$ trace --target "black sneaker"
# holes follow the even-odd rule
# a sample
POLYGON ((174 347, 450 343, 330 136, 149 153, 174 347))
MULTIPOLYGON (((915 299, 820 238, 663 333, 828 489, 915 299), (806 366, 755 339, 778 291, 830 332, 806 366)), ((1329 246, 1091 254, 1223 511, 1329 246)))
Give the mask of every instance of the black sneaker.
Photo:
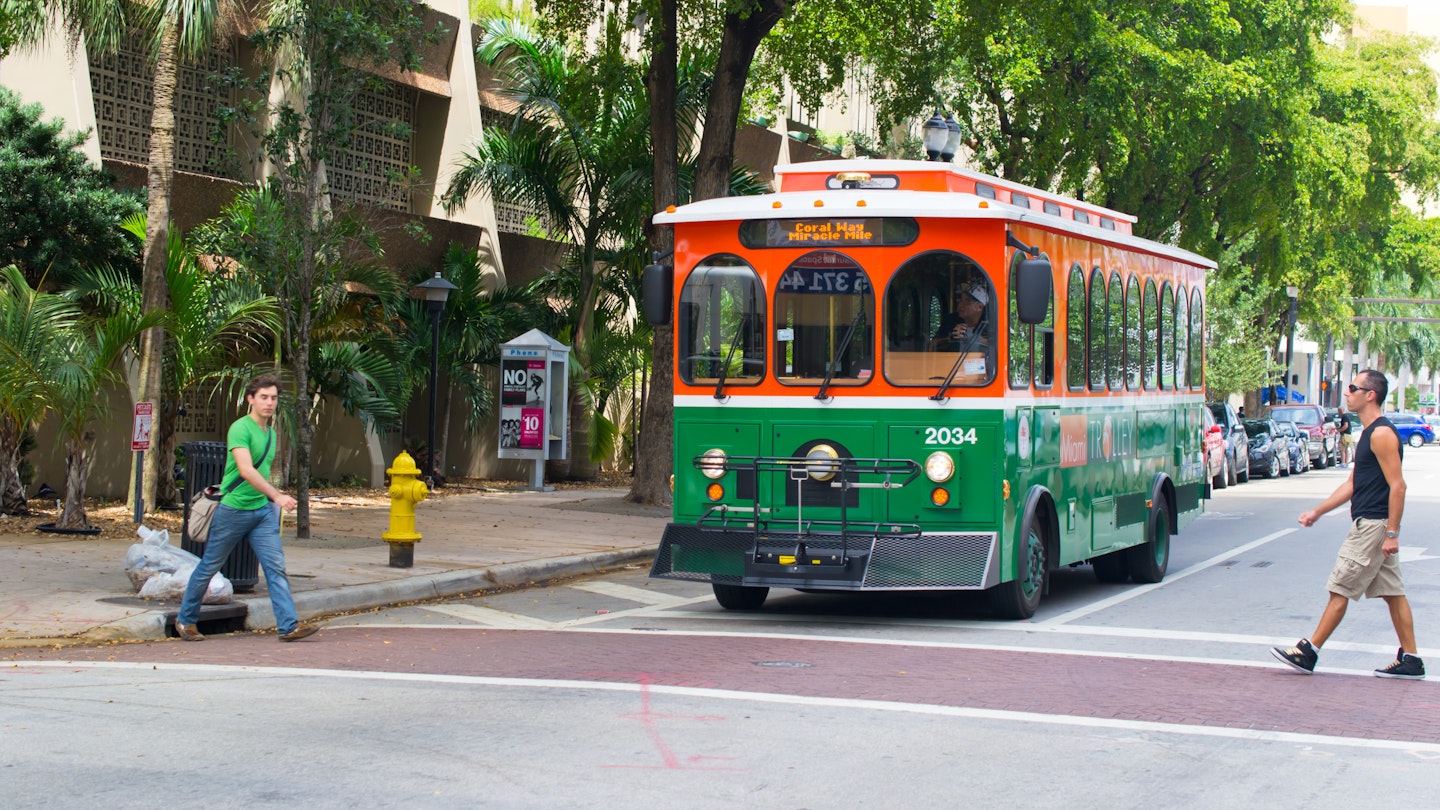
POLYGON ((1414 655, 1406 654, 1402 648, 1397 653, 1396 660, 1390 664, 1373 672, 1376 676, 1385 678, 1408 679, 1420 680, 1425 678, 1425 672, 1422 659, 1414 655))
POLYGON ((1313 674, 1318 658, 1318 653, 1307 639, 1300 639, 1295 647, 1287 648, 1273 647, 1271 651, 1274 657, 1304 674, 1313 674))

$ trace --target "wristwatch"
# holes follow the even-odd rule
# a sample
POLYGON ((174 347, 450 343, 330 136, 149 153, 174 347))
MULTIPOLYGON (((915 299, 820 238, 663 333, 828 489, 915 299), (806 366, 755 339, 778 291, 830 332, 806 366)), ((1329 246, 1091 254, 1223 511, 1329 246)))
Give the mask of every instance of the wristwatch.
POLYGON ((1387 530, 1385 533, 1385 537, 1388 539, 1398 539, 1398 531, 1392 530, 1387 530))

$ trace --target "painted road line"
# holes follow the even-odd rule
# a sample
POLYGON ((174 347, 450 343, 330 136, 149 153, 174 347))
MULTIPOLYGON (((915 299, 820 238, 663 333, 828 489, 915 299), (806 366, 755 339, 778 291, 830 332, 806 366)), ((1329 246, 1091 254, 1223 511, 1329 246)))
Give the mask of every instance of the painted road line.
POLYGON ((1067 623, 1147 594, 1152 591, 1204 571, 1230 559, 1297 531, 1299 526, 1281 530, 1241 546, 1224 552, 1175 574, 1167 576, 1163 582, 1138 586, 1121 593, 1062 614, 1056 617, 1039 622, 1035 626, 1046 627, 1067 623))
POLYGON ((464 619, 481 624, 491 628, 508 629, 547 630, 555 628, 555 623, 484 607, 465 604, 417 605, 424 610, 464 619))
POLYGON ((99 662, 45 661, 26 662, 26 666, 66 669, 126 669, 162 673, 191 672, 202 675, 248 675, 291 678, 298 677, 527 688, 662 694, 699 699, 738 701, 757 704, 778 704, 785 707, 805 706, 903 713, 979 720, 1163 734, 1181 737, 1205 737, 1257 742, 1397 751, 1428 759, 1440 754, 1440 744, 1222 727, 960 707, 873 700, 823 697, 624 682, 530 679, 414 673, 138 662, 99 662))
POLYGON ((648 605, 677 605, 688 602, 687 598, 665 593, 602 580, 588 581, 569 585, 574 589, 648 605))
POLYGON ((700 597, 684 598, 662 605, 650 605, 644 607, 593 615, 558 623, 555 627, 564 628, 613 620, 619 618, 662 614, 675 607, 683 607, 707 601, 713 601, 714 596, 708 594, 700 597))

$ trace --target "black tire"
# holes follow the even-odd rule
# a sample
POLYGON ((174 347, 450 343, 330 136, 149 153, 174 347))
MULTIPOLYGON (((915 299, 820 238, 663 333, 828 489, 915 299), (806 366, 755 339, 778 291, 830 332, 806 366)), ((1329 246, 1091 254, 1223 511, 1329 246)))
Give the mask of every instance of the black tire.
POLYGON ((992 609, 1001 618, 1019 620, 1029 619, 1034 615, 1043 595, 1047 573, 1046 538, 1036 516, 1032 513, 1022 528, 1023 547, 1016 549, 1021 558, 1017 561, 1023 568, 1016 579, 999 585, 990 590, 989 599, 992 609))
MULTIPOLYGON (((1288 477, 1292 471, 1292 467, 1287 456, 1283 463, 1279 465, 1279 477, 1288 477)), ((1279 461, 1278 457, 1276 461, 1279 461)))
POLYGON ((1250 479, 1250 472, 1248 462, 1248 457, 1243 464, 1238 462, 1241 460, 1237 458, 1235 467, 1236 471, 1236 478, 1237 482, 1249 483, 1250 479))
POLYGON ((741 586, 716 583, 712 583, 712 589, 718 603, 727 610, 757 610, 762 607, 768 595, 769 587, 761 587, 741 586))
POLYGON ((1408 443, 1411 447, 1416 448, 1422 447, 1425 443, 1424 437, 1418 432, 1412 433, 1408 441, 1408 443))
POLYGON ((1127 564, 1131 577, 1136 583, 1149 584, 1162 581, 1168 568, 1170 544, 1168 508, 1158 496, 1151 509, 1147 529, 1147 538, 1145 543, 1126 550, 1127 564))
POLYGON ((1317 469, 1326 469, 1328 465, 1326 455, 1322 448, 1322 452, 1317 460, 1312 465, 1317 469))
POLYGON ((1127 553, 1123 551, 1107 554, 1090 560, 1096 579, 1100 582, 1118 584, 1128 582, 1130 578, 1127 553))
POLYGON ((1217 490, 1226 488, 1229 483, 1230 473, 1228 459, 1228 453, 1222 459, 1222 466, 1219 472, 1212 478, 1212 490, 1217 490))

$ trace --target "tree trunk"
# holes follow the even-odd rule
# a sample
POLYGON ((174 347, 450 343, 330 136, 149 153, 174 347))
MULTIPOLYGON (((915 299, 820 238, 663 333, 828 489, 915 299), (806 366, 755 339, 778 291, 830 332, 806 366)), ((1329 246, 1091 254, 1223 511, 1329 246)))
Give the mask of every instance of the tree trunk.
POLYGON ((152 452, 158 456, 158 476, 155 500, 145 502, 153 508, 158 508, 163 505, 176 506, 181 504, 181 497, 174 472, 176 453, 178 445, 176 402, 170 402, 162 405, 159 410, 158 428, 153 435, 152 452))
POLYGON ((0 420, 0 514, 11 515, 29 514, 29 508, 19 472, 19 464, 24 432, 17 423, 10 419, 0 420))
MULTIPOLYGON (((757 46, 786 12, 786 0, 759 0, 747 14, 733 12, 727 15, 705 118, 705 124, 698 156, 694 195, 696 201, 728 196, 737 123, 745 84, 757 46)), ((673 112, 667 122, 674 121, 673 112)))
MULTIPOLYGON (((168 306, 166 271, 175 146, 175 104, 178 75, 178 29, 171 19, 163 32, 153 80, 154 104, 152 114, 148 176, 148 206, 142 277, 142 308, 145 313, 165 310, 168 306)), ((162 408, 162 369, 165 339, 163 326, 157 325, 143 332, 140 338, 139 385, 136 395, 136 402, 151 402, 162 408)), ((143 501, 150 510, 157 506, 156 494, 160 476, 160 452, 145 453, 142 484, 143 501)), ((134 487, 130 488, 129 499, 133 511, 134 487)))
POLYGON ((85 493, 90 465, 93 458, 91 451, 95 437, 95 432, 86 430, 80 440, 66 439, 66 484, 63 509, 55 524, 56 528, 73 530, 90 528, 84 504, 85 493))
MULTIPOLYGON (((651 364, 652 374, 648 390, 642 391, 639 437, 634 450, 634 475, 631 489, 626 498, 630 502, 668 506, 672 499, 669 483, 673 460, 673 328, 666 324, 654 327, 651 364)), ((657 213, 678 202, 678 143, 675 122, 678 51, 676 30, 676 0, 661 0, 657 31, 647 79, 650 101, 653 151, 653 207, 657 213)), ((649 236, 654 253, 664 256, 673 250, 673 229, 651 225, 649 236)), ((671 256, 660 260, 674 265, 671 256)))

